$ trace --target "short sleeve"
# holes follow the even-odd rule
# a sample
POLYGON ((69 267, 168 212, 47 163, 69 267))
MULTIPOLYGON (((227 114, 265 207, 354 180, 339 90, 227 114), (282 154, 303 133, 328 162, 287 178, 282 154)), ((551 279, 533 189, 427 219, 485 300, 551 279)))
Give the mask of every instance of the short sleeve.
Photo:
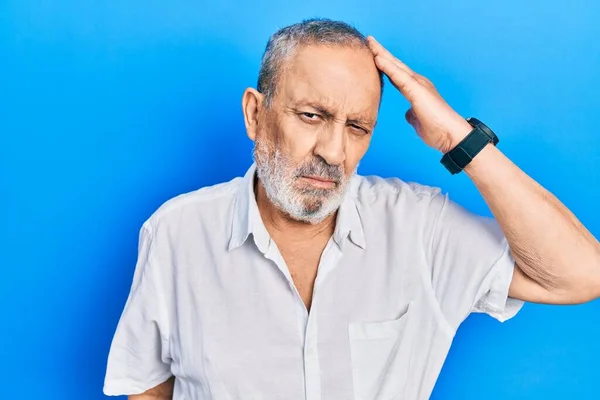
POLYGON ((450 196, 439 193, 432 197, 430 207, 431 216, 433 220, 430 245, 428 250, 433 288, 443 312, 451 324, 456 328, 472 312, 483 312, 502 322, 515 316, 522 306, 524 302, 509 297, 508 293, 514 272, 515 264, 507 241, 499 225, 495 219, 474 214, 448 198, 450 196))
POLYGON ((155 265, 150 264, 150 254, 152 246, 152 234, 150 228, 144 224, 139 234, 138 256, 130 292, 113 338, 109 353, 104 384, 104 395, 128 395, 142 393, 165 381, 171 376, 164 297, 160 284, 160 280, 155 265))

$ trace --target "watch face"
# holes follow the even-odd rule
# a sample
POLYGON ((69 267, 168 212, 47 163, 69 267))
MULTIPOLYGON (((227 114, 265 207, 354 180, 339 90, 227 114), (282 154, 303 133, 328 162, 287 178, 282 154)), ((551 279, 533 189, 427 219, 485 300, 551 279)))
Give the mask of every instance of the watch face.
POLYGON ((470 117, 466 120, 474 127, 479 127, 490 139, 493 143, 495 146, 499 141, 499 140, 496 134, 487 126, 484 123, 477 119, 473 117, 470 117))

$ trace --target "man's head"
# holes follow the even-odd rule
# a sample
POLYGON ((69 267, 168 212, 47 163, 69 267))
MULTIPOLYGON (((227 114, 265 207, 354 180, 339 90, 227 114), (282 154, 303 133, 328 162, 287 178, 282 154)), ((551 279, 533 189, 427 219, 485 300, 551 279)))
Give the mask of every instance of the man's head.
POLYGON ((368 148, 376 120, 383 87, 382 73, 376 67, 365 37, 352 27, 344 23, 319 19, 313 19, 283 28, 271 36, 263 57, 257 90, 250 88, 244 92, 243 107, 248 135, 255 143, 254 153, 258 176, 270 201, 295 220, 318 223, 337 210, 343 199, 347 185, 368 148))

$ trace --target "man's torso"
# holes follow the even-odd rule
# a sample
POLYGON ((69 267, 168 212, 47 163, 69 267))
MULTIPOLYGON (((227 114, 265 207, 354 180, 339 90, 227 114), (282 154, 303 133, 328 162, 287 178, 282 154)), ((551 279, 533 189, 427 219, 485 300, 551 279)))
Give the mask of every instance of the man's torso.
POLYGON ((176 377, 175 398, 254 399, 358 399, 427 398, 439 373, 455 331, 443 317, 430 283, 430 270, 425 255, 426 225, 431 223, 427 210, 429 198, 438 192, 425 186, 394 185, 377 178, 356 177, 351 190, 352 200, 342 207, 339 225, 323 251, 280 250, 266 232, 255 209, 240 209, 248 199, 238 194, 245 189, 243 179, 177 197, 163 206, 154 216, 156 243, 169 244, 155 249, 155 262, 161 266, 163 294, 167 307, 171 368, 176 377))

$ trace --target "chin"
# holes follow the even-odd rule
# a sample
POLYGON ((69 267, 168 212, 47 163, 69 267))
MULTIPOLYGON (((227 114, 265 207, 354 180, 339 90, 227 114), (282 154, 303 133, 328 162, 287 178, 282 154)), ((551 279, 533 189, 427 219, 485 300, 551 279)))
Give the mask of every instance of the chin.
POLYGON ((330 214, 326 215, 321 215, 317 213, 310 213, 312 214, 307 214, 300 216, 292 216, 290 215, 291 218, 299 222, 302 222, 307 223, 312 225, 316 225, 324 221, 330 214))
POLYGON ((299 220, 313 224, 317 224, 323 222, 327 218, 337 211, 339 205, 332 209, 328 209, 326 202, 321 201, 317 206, 313 203, 309 205, 306 205, 301 216, 297 216, 299 220))

